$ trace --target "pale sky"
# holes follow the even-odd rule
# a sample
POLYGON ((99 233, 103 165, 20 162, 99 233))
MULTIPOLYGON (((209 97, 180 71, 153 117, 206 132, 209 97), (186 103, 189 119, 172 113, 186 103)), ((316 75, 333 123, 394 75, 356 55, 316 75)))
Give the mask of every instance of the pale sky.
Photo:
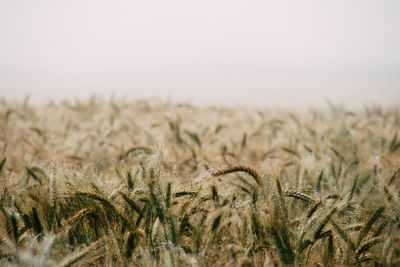
POLYGON ((400 1, 396 0, 267 1, 201 0, 128 1, 72 0, 67 1, 49 0, 0 0, 0 97, 21 99, 29 93, 32 100, 42 102, 51 99, 86 97, 93 93, 107 97, 114 93, 118 96, 168 98, 174 101, 190 100, 195 103, 296 106, 301 105, 321 105, 327 99, 350 106, 357 106, 374 102, 384 104, 400 103, 400 1))

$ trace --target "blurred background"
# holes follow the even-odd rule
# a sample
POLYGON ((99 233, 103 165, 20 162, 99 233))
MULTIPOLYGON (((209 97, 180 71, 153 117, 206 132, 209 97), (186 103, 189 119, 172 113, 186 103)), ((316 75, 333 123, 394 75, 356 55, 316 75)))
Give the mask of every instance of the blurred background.
POLYGON ((190 101, 196 104, 216 104, 297 107, 326 105, 326 100, 352 107, 359 107, 365 104, 400 104, 400 1, 394 0, 277 1, 255 0, 205 0, 199 1, 181 0, 157 1, 43 0, 0 0, 0 96, 9 99, 22 99, 28 94, 33 102, 44 103, 51 99, 55 100, 81 98, 94 94, 108 98, 113 94, 118 97, 140 98, 157 97, 174 101, 190 101))

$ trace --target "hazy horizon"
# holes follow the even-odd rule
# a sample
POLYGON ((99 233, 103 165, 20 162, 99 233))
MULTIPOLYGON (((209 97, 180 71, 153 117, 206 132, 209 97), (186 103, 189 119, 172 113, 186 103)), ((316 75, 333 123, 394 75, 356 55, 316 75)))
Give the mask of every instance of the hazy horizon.
POLYGON ((143 2, 121 1, 0 1, 0 97, 21 99, 29 94, 33 102, 45 102, 50 99, 81 98, 95 94, 105 97, 113 95, 144 98, 153 97, 204 104, 278 105, 287 106, 323 105, 326 99, 349 106, 357 106, 374 103, 383 105, 400 103, 400 32, 400 1, 303 1, 299 2, 289 1, 147 1, 143 2))

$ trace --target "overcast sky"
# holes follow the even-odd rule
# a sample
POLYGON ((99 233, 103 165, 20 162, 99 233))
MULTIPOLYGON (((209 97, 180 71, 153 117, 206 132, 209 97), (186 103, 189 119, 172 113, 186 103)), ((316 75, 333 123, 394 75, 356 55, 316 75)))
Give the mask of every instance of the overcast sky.
POLYGON ((0 96, 11 98, 22 98, 29 93, 34 101, 87 96, 94 93, 108 97, 114 92, 117 96, 142 97, 157 96, 177 101, 188 100, 197 103, 209 103, 275 105, 291 106, 323 104, 325 99, 356 106, 365 103, 400 103, 400 1, 396 0, 266 1, 204 0, 200 1, 180 0, 155 1, 87 0, 64 1, 52 0, 0 0, 0 96))

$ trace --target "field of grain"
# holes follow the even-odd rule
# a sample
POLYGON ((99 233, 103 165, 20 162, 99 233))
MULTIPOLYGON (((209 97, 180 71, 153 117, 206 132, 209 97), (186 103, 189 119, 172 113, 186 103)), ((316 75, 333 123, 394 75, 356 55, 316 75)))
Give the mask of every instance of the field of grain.
POLYGON ((359 110, 352 110, 330 104, 326 108, 301 111, 274 109, 197 107, 154 100, 130 101, 91 99, 84 101, 73 101, 36 106, 27 102, 0 101, 0 265, 19 266, 318 266, 400 266, 400 107, 385 107, 369 106, 359 110))

